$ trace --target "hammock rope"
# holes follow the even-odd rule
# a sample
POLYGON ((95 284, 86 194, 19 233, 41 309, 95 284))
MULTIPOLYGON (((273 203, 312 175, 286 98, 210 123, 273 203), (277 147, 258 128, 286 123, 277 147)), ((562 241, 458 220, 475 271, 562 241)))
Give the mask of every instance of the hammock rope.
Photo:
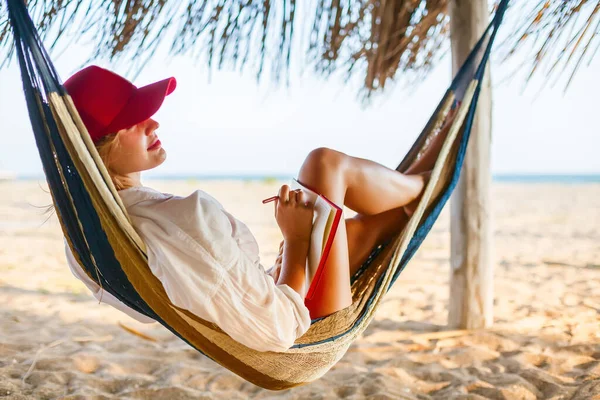
POLYGON ((6 0, 29 113, 36 142, 50 191, 65 238, 77 261, 89 277, 126 305, 160 323, 191 346, 209 358, 254 384, 272 390, 281 390, 309 383, 324 375, 345 353, 353 341, 367 328, 381 300, 406 266, 430 230, 457 183, 464 158, 484 74, 494 39, 509 1, 501 1, 490 24, 457 74, 422 132, 397 168, 401 172, 407 169, 427 146, 432 136, 437 135, 452 105, 458 105, 458 111, 443 143, 429 181, 418 205, 406 226, 395 238, 375 248, 367 260, 351 279, 353 300, 352 305, 331 315, 313 320, 310 329, 286 352, 258 352, 233 340, 217 326, 171 304, 162 285, 148 268, 145 246, 130 223, 127 213, 91 140, 47 53, 22 0, 6 0))

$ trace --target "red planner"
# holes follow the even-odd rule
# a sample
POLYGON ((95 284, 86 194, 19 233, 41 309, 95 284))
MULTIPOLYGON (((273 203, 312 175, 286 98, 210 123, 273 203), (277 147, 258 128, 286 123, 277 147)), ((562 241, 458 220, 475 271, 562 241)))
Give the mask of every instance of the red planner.
POLYGON ((305 291, 304 300, 313 300, 315 292, 323 275, 325 264, 328 258, 343 212, 342 208, 328 199, 327 197, 316 192, 312 189, 294 179, 290 188, 291 190, 300 189, 306 193, 308 199, 314 206, 313 226, 311 234, 311 241, 306 266, 305 284, 304 287, 305 291))

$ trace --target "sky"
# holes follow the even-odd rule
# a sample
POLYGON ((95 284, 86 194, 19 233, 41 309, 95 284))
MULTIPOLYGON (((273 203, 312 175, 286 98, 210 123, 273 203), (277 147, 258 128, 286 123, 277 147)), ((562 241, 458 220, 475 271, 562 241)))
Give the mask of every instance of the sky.
MULTIPOLYGON (((392 168, 397 166, 428 120, 451 80, 451 61, 449 55, 442 58, 433 71, 417 86, 391 85, 366 108, 357 95, 360 79, 347 82, 340 76, 325 79, 317 76, 309 69, 301 73, 295 67, 290 76, 290 86, 274 85, 266 79, 258 84, 253 73, 243 75, 234 71, 212 71, 210 80, 206 66, 183 56, 170 57, 164 52, 159 52, 133 81, 139 87, 173 75, 178 81, 177 89, 167 98, 155 118, 161 125, 157 133, 167 153, 167 159, 163 165, 146 173, 146 177, 174 175, 295 175, 310 150, 324 146, 358 157, 370 159, 392 168)), ((600 174, 600 129, 598 125, 600 82, 600 55, 589 65, 583 65, 565 94, 564 87, 567 75, 554 86, 539 90, 546 77, 539 73, 525 88, 524 74, 516 74, 516 67, 527 55, 521 55, 510 62, 501 63, 496 59, 492 59, 493 109, 491 165, 493 174, 600 174)), ((0 70, 0 118, 3 127, 0 131, 0 171, 11 171, 21 176, 42 176, 43 172, 27 113, 19 71, 14 59, 8 68, 0 70)), ((78 69, 93 49, 87 44, 73 44, 59 54, 52 54, 54 63, 63 81, 78 69)), ((122 67, 97 59, 96 64, 131 78, 122 67)))

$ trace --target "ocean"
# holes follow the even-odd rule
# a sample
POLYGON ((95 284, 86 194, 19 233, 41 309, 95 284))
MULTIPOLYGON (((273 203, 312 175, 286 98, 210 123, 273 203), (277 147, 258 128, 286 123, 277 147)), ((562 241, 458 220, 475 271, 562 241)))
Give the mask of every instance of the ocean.
MULTIPOLYGON (((586 184, 600 183, 600 174, 499 174, 495 174, 492 178, 492 182, 521 183, 529 184, 544 183, 586 184)), ((146 175, 144 179, 151 180, 167 180, 171 181, 176 180, 199 180, 209 180, 213 181, 218 180, 268 181, 290 181, 295 175, 277 174, 212 174, 208 175, 196 174, 186 174, 174 175, 146 175)), ((42 175, 30 176, 24 175, 22 176, 17 175, 16 180, 46 180, 42 175)))
POLYGON ((600 183, 600 174, 570 175, 550 174, 546 175, 540 174, 497 174, 492 177, 493 182, 525 183, 600 183))

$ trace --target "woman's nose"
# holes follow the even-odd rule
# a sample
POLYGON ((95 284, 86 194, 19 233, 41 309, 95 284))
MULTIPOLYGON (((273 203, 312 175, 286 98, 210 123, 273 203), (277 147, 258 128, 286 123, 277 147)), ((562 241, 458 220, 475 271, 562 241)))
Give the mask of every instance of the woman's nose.
POLYGON ((159 123, 156 121, 150 118, 148 121, 146 134, 148 135, 153 133, 153 131, 159 128, 159 123))

